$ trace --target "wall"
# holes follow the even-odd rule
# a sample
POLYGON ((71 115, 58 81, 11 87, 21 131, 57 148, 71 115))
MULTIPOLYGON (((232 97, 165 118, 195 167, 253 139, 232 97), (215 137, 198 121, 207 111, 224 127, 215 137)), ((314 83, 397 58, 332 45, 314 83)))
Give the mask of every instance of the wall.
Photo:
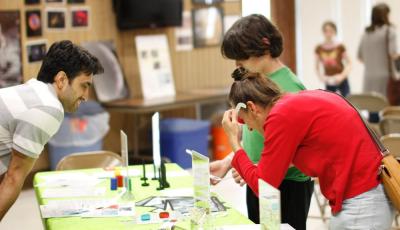
MULTIPOLYGON (((113 40, 116 45, 119 57, 128 85, 133 96, 137 97, 141 95, 140 84, 140 80, 134 40, 135 35, 154 34, 166 34, 168 39, 176 91, 186 91, 197 88, 214 87, 228 87, 231 82, 230 74, 234 67, 234 62, 222 58, 220 54, 219 46, 195 49, 189 52, 175 52, 174 28, 154 29, 145 29, 126 31, 120 31, 116 28, 115 17, 112 8, 112 0, 86 0, 85 6, 89 6, 91 11, 91 27, 87 30, 74 30, 68 29, 63 32, 50 32, 43 28, 43 36, 38 38, 30 39, 26 39, 25 16, 25 10, 30 9, 42 9, 42 23, 45 23, 44 18, 45 0, 41 0, 41 5, 25 5, 23 0, 0 0, 0 10, 14 10, 19 9, 21 13, 21 25, 23 64, 23 73, 25 81, 33 77, 35 77, 40 67, 40 63, 34 64, 28 64, 26 56, 25 45, 27 41, 35 40, 44 38, 48 40, 48 47, 55 41, 63 39, 69 39, 78 44, 85 41, 106 40, 113 40)), ((111 113, 111 129, 105 140, 104 149, 119 152, 119 129, 123 128, 127 132, 128 136, 132 134, 132 130, 133 122, 131 117, 125 114, 111 113)), ((233 1, 221 4, 226 14, 233 15, 240 15, 240 1, 233 1)), ((194 113, 193 109, 185 109, 177 111, 165 113, 165 116, 179 116, 194 117, 194 113)), ((185 10, 190 10, 194 8, 191 4, 191 0, 184 0, 184 6, 185 10)), ((71 8, 70 4, 61 5, 57 4, 51 4, 51 7, 59 7, 71 8)), ((146 119, 140 117, 141 126, 145 125, 146 119)), ((80 6, 80 4, 75 4, 72 6, 80 6)))
POLYGON ((37 5, 25 5, 23 0, 0 0, 0 10, 14 10, 19 9, 21 17, 22 53, 23 53, 23 73, 25 81, 33 77, 35 77, 40 67, 41 63, 35 63, 31 64, 27 62, 25 43, 29 41, 33 41, 41 39, 47 39, 48 43, 47 42, 48 47, 55 41, 65 39, 69 39, 78 44, 85 41, 106 40, 115 40, 118 44, 118 35, 115 23, 115 18, 111 9, 111 1, 105 0, 86 0, 86 4, 48 4, 47 7, 60 7, 69 9, 72 6, 89 6, 91 15, 91 24, 89 29, 77 30, 67 28, 67 29, 61 32, 47 31, 44 27, 42 37, 27 38, 26 34, 25 17, 25 10, 32 9, 41 9, 42 22, 42 26, 44 26, 45 20, 45 11, 46 5, 43 0, 37 5))
POLYGON ((308 89, 323 88, 323 84, 319 80, 315 71, 315 58, 314 51, 317 44, 322 42, 323 39, 321 27, 324 21, 328 20, 332 20, 336 22, 339 30, 338 39, 343 42, 347 49, 347 52, 352 61, 352 70, 349 76, 351 89, 353 93, 361 92, 363 83, 363 65, 357 59, 357 52, 359 43, 365 27, 370 23, 370 18, 371 6, 379 2, 384 2, 388 3, 392 11, 390 16, 393 23, 397 25, 398 35, 400 31, 400 10, 400 1, 392 0, 377 1, 373 0, 354 0, 350 1, 340 0, 321 0, 317 1, 307 0, 296 0, 297 6, 298 32, 298 44, 297 49, 298 55, 297 57, 302 59, 298 63, 298 74, 305 84, 308 89))

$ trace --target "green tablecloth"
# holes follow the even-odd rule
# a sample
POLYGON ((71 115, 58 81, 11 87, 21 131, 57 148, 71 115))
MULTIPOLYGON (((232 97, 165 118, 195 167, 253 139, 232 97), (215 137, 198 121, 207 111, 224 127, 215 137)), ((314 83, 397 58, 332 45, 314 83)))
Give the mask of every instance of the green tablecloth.
MULTIPOLYGON (((120 230, 127 229, 156 229, 161 224, 143 225, 134 224, 134 218, 130 217, 86 218, 76 217, 66 217, 62 218, 53 218, 43 219, 47 229, 56 230, 74 230, 83 229, 87 230, 110 229, 116 229, 120 230)), ((216 226, 243 224, 251 224, 251 221, 237 211, 229 207, 230 205, 225 203, 224 205, 228 208, 226 214, 216 215, 213 219, 213 224, 216 226)), ((159 186, 157 181, 149 180, 150 186, 146 187, 141 186, 140 176, 132 177, 132 178, 135 201, 139 201, 151 196, 161 195, 161 193, 155 189, 159 186)), ((67 173, 86 173, 89 175, 96 175, 96 173, 104 172, 104 169, 89 169, 87 170, 59 171, 57 172, 41 172, 36 174, 34 180, 34 185, 41 183, 47 175, 53 175, 67 173)), ((191 188, 193 183, 193 178, 189 175, 187 176, 171 177, 167 178, 171 186, 171 189, 187 188, 191 188)), ((105 180, 96 186, 107 188, 106 196, 111 197, 115 196, 116 192, 110 190, 110 180, 105 180)), ((42 198, 42 193, 44 188, 35 186, 36 197, 39 204, 46 204, 49 199, 42 198)), ((136 215, 148 212, 154 208, 136 206, 135 209, 136 215)), ((167 171, 180 171, 184 170, 175 164, 167 164, 167 171)), ((181 221, 176 225, 185 229, 190 229, 190 221, 181 221)), ((154 170, 153 169, 152 165, 146 165, 147 172, 154 170)), ((135 168, 141 170, 143 166, 130 166, 130 168, 135 168)), ((84 199, 82 198, 70 198, 73 199, 84 199)))

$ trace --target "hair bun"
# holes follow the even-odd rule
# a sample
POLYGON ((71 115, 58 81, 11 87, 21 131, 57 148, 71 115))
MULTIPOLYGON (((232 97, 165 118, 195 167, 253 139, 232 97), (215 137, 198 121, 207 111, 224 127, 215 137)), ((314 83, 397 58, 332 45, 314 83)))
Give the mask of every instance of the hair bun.
POLYGON ((234 80, 235 81, 241 81, 248 71, 242 67, 240 67, 236 68, 232 73, 231 76, 234 80))

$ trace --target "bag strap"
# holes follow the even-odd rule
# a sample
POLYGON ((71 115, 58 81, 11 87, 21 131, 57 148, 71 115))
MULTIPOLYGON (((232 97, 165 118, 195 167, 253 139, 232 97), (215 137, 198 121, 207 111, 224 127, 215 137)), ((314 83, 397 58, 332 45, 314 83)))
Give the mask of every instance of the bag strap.
POLYGON ((353 104, 349 102, 346 98, 339 94, 334 93, 326 90, 322 90, 339 96, 343 99, 356 111, 364 125, 368 132, 371 138, 374 142, 376 146, 380 151, 383 156, 390 154, 389 150, 385 147, 379 139, 376 134, 371 128, 353 104))

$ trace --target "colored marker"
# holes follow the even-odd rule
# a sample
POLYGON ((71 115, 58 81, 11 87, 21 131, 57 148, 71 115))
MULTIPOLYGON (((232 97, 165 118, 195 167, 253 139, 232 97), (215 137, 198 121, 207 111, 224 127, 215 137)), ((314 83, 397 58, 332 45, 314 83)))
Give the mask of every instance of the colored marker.
POLYGON ((111 179, 110 182, 110 189, 113 190, 117 190, 117 178, 109 178, 111 179))
POLYGON ((116 175, 117 181, 117 183, 118 187, 123 187, 123 181, 124 177, 122 175, 118 175, 117 177, 116 175))

